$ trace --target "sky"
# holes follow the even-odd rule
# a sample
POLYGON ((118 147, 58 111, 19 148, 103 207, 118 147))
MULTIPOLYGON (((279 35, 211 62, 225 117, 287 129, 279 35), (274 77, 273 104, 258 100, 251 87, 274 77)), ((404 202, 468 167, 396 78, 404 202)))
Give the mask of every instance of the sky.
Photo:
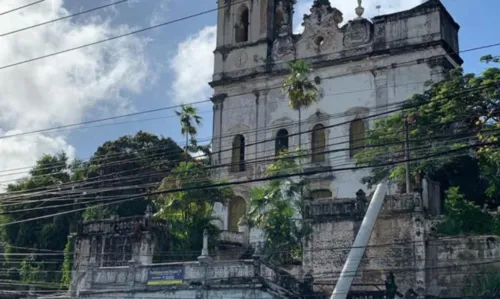
MULTIPOLYGON (((116 1, 112 0, 49 0, 3 16, 2 12, 33 2, 33 0, 0 0, 0 177, 0 187, 22 177, 42 154, 64 151, 71 157, 88 159, 100 144, 141 130, 169 137, 178 142, 183 140, 174 110, 170 109, 69 129, 10 137, 5 136, 125 114, 208 100, 213 93, 207 83, 211 80, 216 33, 216 12, 210 13, 133 35, 32 62, 7 68, 3 66, 67 49, 216 8, 216 0, 129 0, 102 10, 3 37, 3 33, 116 1)), ((499 0, 442 0, 460 26, 460 46, 462 50, 500 42, 495 22, 500 6, 499 0)), ((420 4, 423 0, 364 0, 365 17, 405 10, 420 4)), ((468 72, 480 72, 485 66, 477 61, 483 54, 500 54, 500 47, 464 53, 465 67, 468 72)), ((195 105, 205 122, 198 135, 201 141, 210 139, 212 126, 212 108, 210 102, 195 105)), ((300 33, 302 16, 309 11, 313 0, 299 0, 295 7, 294 30, 300 33)), ((357 0, 331 0, 332 5, 343 12, 345 21, 353 18, 357 0)))

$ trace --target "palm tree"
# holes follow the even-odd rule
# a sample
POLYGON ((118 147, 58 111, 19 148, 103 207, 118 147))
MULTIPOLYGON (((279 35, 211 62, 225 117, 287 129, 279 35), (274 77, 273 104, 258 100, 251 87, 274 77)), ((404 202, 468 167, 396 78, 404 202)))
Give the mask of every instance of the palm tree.
POLYGON ((285 79, 282 88, 283 93, 287 96, 289 102, 289 106, 293 109, 298 111, 299 117, 299 148, 301 148, 301 110, 303 107, 307 108, 318 101, 318 91, 315 85, 308 79, 308 74, 313 70, 302 60, 297 60, 297 61, 289 63, 290 76, 285 79))
POLYGON ((196 139, 197 132, 197 128, 202 124, 202 117, 197 114, 197 109, 190 105, 181 105, 181 111, 175 111, 176 115, 180 118, 181 128, 181 133, 186 139, 185 153, 187 162, 187 157, 189 149, 189 144, 190 138, 193 145, 197 144, 196 139), (196 128, 193 123, 193 121, 196 125, 196 128))

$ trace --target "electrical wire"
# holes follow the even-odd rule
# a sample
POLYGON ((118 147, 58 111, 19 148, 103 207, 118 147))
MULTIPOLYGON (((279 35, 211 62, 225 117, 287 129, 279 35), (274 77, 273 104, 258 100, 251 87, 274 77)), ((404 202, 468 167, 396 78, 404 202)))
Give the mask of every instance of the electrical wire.
MULTIPOLYGON (((258 182, 262 182, 271 180, 301 176, 306 176, 323 173, 332 173, 347 170, 354 170, 378 167, 394 165, 407 162, 418 161, 433 157, 446 155, 464 150, 464 148, 454 149, 422 157, 406 159, 402 161, 395 162, 383 163, 377 165, 350 167, 323 170, 325 169, 304 171, 295 173, 277 175, 260 178, 219 183, 213 184, 209 184, 205 186, 196 186, 156 191, 143 194, 140 196, 134 196, 114 202, 97 204, 89 207, 82 208, 46 215, 0 224, 0 227, 10 226, 10 225, 50 218, 86 210, 89 208, 95 208, 122 203, 147 196, 174 193, 182 191, 200 190, 230 186, 258 182)), ((467 147, 470 148, 475 148, 480 146, 493 145, 499 145, 500 142, 489 142, 487 143, 478 144, 467 147)))
MULTIPOLYGON (((36 130, 32 131, 0 136, 0 139, 9 138, 13 137, 45 132, 48 132, 59 129, 74 127, 87 124, 95 123, 127 117, 145 114, 155 112, 177 108, 181 107, 183 105, 176 105, 153 109, 110 117, 98 119, 77 123, 36 130)), ((433 56, 428 58, 448 57, 448 55, 469 52, 494 47, 500 46, 500 42, 492 44, 471 48, 456 52, 433 56)), ((11 67, 20 64, 26 63, 37 60, 56 55, 64 50, 55 53, 8 65, 0 66, 0 69, 11 67)), ((231 97, 239 96, 243 95, 254 94, 255 90, 250 92, 246 92, 235 94, 231 94, 231 97)), ((417 59, 399 63, 398 65, 403 65, 409 63, 419 63, 421 59, 417 59)), ((210 100, 204 100, 202 101, 192 102, 191 105, 195 105, 210 102, 210 100)), ((184 18, 179 19, 153 26, 154 28, 165 25, 171 22, 175 22, 183 19, 184 18)), ((258 89, 257 91, 269 91, 279 87, 275 87, 271 88, 258 89)), ((103 40, 95 43, 88 44, 80 47, 86 47, 97 43, 101 43, 108 40, 103 40)), ((349 73, 352 74, 358 73, 363 73, 370 70, 362 70, 349 73)), ((132 34, 133 33, 127 33, 110 39, 114 39, 132 34)), ((338 76, 328 76, 320 79, 330 79, 338 76)), ((217 10, 220 8, 200 13, 203 14, 217 10)), ((198 14, 189 16, 191 17, 200 15, 198 14)), ((70 49, 75 51, 78 47, 70 49)), ((143 32, 141 30, 133 32, 143 32)), ((377 68, 372 69, 376 70, 377 68)))
POLYGON ((36 5, 37 4, 44 2, 46 0, 40 0, 33 2, 16 8, 5 11, 0 13, 0 16, 8 14, 25 8, 36 5))
MULTIPOLYGON (((48 21, 25 27, 4 33, 0 34, 0 37, 2 37, 10 35, 31 29, 43 26, 52 23, 71 18, 92 12, 113 6, 127 2, 129 0, 121 0, 119 1, 113 2, 108 4, 96 7, 76 13, 72 14, 62 17, 54 19, 48 21)), ((44 1, 46 0, 41 0, 44 1)))
MULTIPOLYGON (((451 139, 451 141, 455 142, 470 138, 474 136, 474 134, 463 134, 460 138, 455 137, 451 138, 452 135, 433 136, 425 138, 413 139, 410 143, 419 143, 427 141, 431 141, 451 139)), ((246 164, 272 162, 275 160, 274 154, 271 159, 266 156, 262 158, 252 159, 246 160, 246 164)), ((160 171, 158 172, 149 172, 138 175, 131 175, 133 180, 138 180, 145 176, 157 175, 160 174, 166 176, 168 173, 160 171)), ((234 166, 233 162, 229 163, 225 163, 212 166, 204 167, 205 170, 224 168, 234 166)), ((102 180, 98 182, 100 184, 111 181, 119 181, 122 185, 127 177, 120 177, 107 180, 102 180)), ((372 147, 382 147, 394 145, 402 145, 404 141, 396 141, 398 142, 380 144, 371 146, 372 147)), ((328 142, 328 147, 334 147, 338 145, 342 145, 347 143, 350 141, 344 141, 334 144, 328 142)), ((71 191, 60 191, 55 194, 63 194, 65 199, 67 195, 71 195, 71 191)), ((80 194, 83 192, 90 192, 90 189, 77 190, 71 190, 75 193, 80 194)), ((325 151, 325 153, 329 153, 346 151, 346 149, 335 149, 331 151, 325 151)), ((366 149, 366 145, 353 148, 355 150, 366 149)), ((5 203, 9 202, 9 199, 4 199, 4 206, 10 206, 5 204, 5 203)), ((274 152, 274 148, 264 152, 274 152)), ((495 129, 490 132, 495 132, 499 129, 495 129)), ((423 145, 424 148, 430 148, 426 145, 423 145)), ((105 191, 103 188, 96 191, 105 191)), ((120 188, 121 189, 129 189, 128 187, 120 188)), ((417 150, 417 148, 413 147, 413 151, 417 150)), ((45 194, 53 194, 46 191, 45 194)), ((21 204, 26 202, 15 203, 17 204, 21 204)), ((393 153, 390 155, 394 155, 398 153, 393 153)), ((155 186, 153 184, 146 186, 155 186)), ((141 185, 139 187, 143 187, 146 185, 141 185)), ((88 182, 89 185, 91 182, 88 182)), ((113 187, 112 189, 117 187, 113 187)))
MULTIPOLYGON (((371 118, 393 113, 401 110, 405 108, 404 107, 403 105, 402 108, 395 109, 393 110, 387 111, 373 115, 362 118, 359 119, 364 120, 371 118)), ((264 140, 254 143, 246 143, 245 146, 247 147, 268 142, 274 142, 274 138, 272 139, 264 140)), ((474 90, 470 90, 459 93, 455 93, 455 94, 451 96, 463 95, 465 93, 473 92, 481 90, 486 88, 490 85, 487 85, 480 88, 478 88, 474 90)), ((331 125, 325 126, 325 129, 332 128, 338 126, 345 125, 350 123, 350 121, 346 121, 348 122, 344 122, 331 125)), ((211 154, 212 156, 218 153, 226 152, 231 150, 233 149, 229 148, 225 150, 221 150, 217 152, 212 152, 211 154)), ((449 96, 448 97, 444 97, 440 100, 452 100, 454 99, 449 96)), ((312 130, 308 130, 304 132, 301 132, 300 134, 309 133, 315 130, 313 128, 312 130)), ((296 133, 292 134, 289 134, 289 137, 292 137, 299 134, 300 133, 296 133)), ((427 103, 421 103, 418 105, 424 105, 427 103)), ((207 155, 203 156, 207 157, 207 155)))

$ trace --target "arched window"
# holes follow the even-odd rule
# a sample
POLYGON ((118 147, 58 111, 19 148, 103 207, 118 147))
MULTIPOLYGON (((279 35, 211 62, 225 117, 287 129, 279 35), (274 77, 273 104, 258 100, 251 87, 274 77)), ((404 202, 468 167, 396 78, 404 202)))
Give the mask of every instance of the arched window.
POLYGON ((311 142, 312 150, 312 162, 324 162, 325 160, 326 140, 325 129, 323 125, 319 124, 318 124, 314 126, 312 133, 312 144, 311 142))
POLYGON ((315 190, 311 192, 311 197, 313 200, 324 199, 329 199, 333 197, 331 191, 327 189, 322 189, 318 190, 315 190))
POLYGON ((281 152, 286 151, 287 151, 289 146, 289 142, 288 131, 285 129, 280 129, 277 133, 275 143, 275 153, 277 157, 281 152))
POLYGON ((245 171, 245 139, 243 135, 236 135, 234 139, 233 138, 232 151, 232 158, 231 171, 234 172, 241 172, 245 171))
POLYGON ((363 149, 365 145, 365 124, 363 120, 359 119, 354 119, 350 124, 350 130, 349 134, 350 140, 349 139, 350 149, 350 157, 352 157, 363 149))
POLYGON ((240 43, 241 42, 245 42, 249 40, 249 11, 247 7, 246 6, 242 6, 238 15, 238 22, 236 25, 236 34, 235 38, 236 42, 240 43))
POLYGON ((239 227, 238 225, 239 221, 244 214, 245 216, 246 210, 246 203, 244 199, 240 197, 233 197, 229 202, 228 228, 229 231, 237 232, 239 227))

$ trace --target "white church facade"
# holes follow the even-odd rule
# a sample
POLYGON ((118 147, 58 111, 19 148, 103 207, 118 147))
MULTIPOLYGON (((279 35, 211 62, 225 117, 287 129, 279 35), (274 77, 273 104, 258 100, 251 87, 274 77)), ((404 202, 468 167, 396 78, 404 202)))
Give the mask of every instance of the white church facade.
MULTIPOLYGON (((313 198, 352 198, 359 189, 370 192, 360 179, 368 174, 368 169, 336 171, 354 166, 353 154, 364 145, 363 134, 373 123, 377 115, 397 108, 400 103, 414 94, 423 92, 428 81, 440 81, 449 69, 460 66, 463 62, 459 56, 458 37, 459 26, 439 0, 430 0, 410 10, 375 17, 370 20, 364 18, 361 3, 356 10, 358 17, 352 20, 343 20, 343 13, 332 7, 328 0, 315 0, 309 14, 303 17, 304 32, 298 35, 292 33, 293 0, 220 0, 219 4, 215 68, 211 85, 214 91, 213 164, 219 166, 216 177, 238 182, 261 178, 266 166, 281 148, 295 149, 299 144, 299 113, 290 108, 281 87, 286 76, 288 62, 302 59, 315 69, 310 75, 320 91, 319 102, 301 111, 301 146, 309 152, 305 168, 332 170, 315 175, 310 186, 313 198)), ((253 182, 234 186, 235 197, 225 206, 221 204, 216 207, 216 213, 222 220, 222 229, 236 231, 240 217, 244 214, 249 201, 251 187, 258 183, 253 182)))

